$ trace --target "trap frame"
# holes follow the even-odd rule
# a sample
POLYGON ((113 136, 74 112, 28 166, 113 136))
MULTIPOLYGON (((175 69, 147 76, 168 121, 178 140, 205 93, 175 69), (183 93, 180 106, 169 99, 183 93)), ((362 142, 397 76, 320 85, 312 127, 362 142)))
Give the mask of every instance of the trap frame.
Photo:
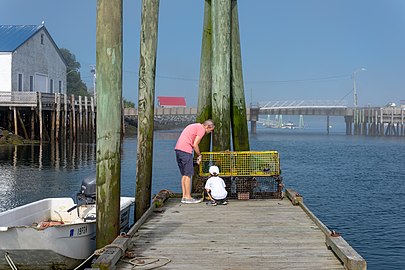
POLYGON ((210 176, 209 171, 210 166, 218 166, 220 172, 219 176, 224 179, 229 198, 246 199, 254 199, 281 198, 283 186, 282 181, 279 155, 277 151, 224 151, 220 152, 201 152, 202 159, 199 168, 199 176, 205 180, 210 176))

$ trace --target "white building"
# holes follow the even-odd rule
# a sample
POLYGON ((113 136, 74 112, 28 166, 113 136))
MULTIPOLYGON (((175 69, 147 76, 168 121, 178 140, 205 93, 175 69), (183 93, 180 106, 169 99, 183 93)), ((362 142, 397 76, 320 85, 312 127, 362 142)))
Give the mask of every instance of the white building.
POLYGON ((59 49, 55 43, 44 25, 0 25, 0 92, 10 92, 14 91, 27 92, 62 93, 66 93, 66 64, 59 49))

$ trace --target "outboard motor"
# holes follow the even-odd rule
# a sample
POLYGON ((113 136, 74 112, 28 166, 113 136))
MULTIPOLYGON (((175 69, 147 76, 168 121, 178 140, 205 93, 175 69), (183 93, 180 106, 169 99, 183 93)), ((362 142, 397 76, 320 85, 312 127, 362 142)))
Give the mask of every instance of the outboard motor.
POLYGON ((95 204, 96 202, 96 175, 92 175, 87 177, 82 181, 80 193, 77 194, 78 205, 79 204, 95 204))
POLYGON ((96 175, 92 175, 87 177, 82 181, 80 192, 77 195, 77 204, 71 208, 66 211, 69 212, 83 205, 94 204, 96 203, 96 175))

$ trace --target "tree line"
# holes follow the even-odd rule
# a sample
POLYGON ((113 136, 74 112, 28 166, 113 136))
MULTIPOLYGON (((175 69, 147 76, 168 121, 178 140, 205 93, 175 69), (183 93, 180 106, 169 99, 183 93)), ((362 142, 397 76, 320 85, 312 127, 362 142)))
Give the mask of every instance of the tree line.
MULTIPOLYGON (((89 89, 83 80, 82 80, 80 71, 81 65, 76 59, 76 56, 67 49, 65 48, 61 48, 60 51, 67 65, 67 79, 66 83, 67 89, 67 95, 84 96, 91 96, 94 94, 89 93, 89 89)), ((124 108, 135 108, 135 104, 133 102, 129 101, 124 98, 124 108)))

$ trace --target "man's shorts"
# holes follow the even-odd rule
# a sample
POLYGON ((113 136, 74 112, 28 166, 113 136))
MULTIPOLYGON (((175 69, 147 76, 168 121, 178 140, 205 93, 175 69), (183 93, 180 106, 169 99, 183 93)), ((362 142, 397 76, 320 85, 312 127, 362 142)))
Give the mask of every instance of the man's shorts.
POLYGON ((190 176, 194 175, 193 159, 193 155, 190 153, 185 152, 180 150, 175 150, 176 154, 176 158, 178 165, 180 171, 182 176, 190 176))

